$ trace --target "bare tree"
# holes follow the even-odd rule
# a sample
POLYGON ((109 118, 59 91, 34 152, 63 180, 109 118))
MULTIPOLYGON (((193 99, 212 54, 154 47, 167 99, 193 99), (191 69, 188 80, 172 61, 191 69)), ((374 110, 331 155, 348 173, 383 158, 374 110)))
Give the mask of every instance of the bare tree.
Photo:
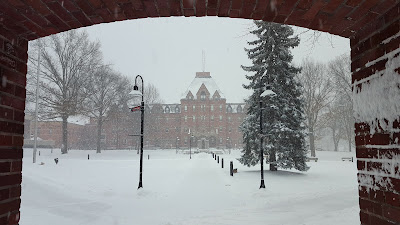
MULTIPOLYGON (((112 121, 111 126, 114 133, 114 137, 117 149, 120 145, 121 139, 125 137, 129 132, 136 135, 139 131, 135 130, 140 128, 140 111, 133 112, 129 112, 128 103, 131 97, 129 94, 133 89, 133 82, 129 81, 129 79, 122 77, 120 81, 118 86, 117 101, 118 103, 111 108, 113 108, 110 112, 110 116, 109 121, 112 121), (129 119, 129 123, 131 123, 131 129, 127 129, 125 124, 128 117, 129 119)), ((160 96, 158 89, 152 84, 145 83, 144 96, 145 106, 159 104, 163 102, 160 96)), ((145 108, 145 127, 144 132, 147 133, 149 129, 154 129, 157 127, 158 121, 148 110, 150 108, 145 108)), ((132 101, 139 106, 140 104, 141 98, 137 98, 132 101)), ((139 91, 141 88, 139 85, 139 91)))
POLYGON ((87 106, 91 109, 87 111, 87 115, 93 118, 97 121, 97 128, 96 149, 96 153, 101 153, 101 140, 103 123, 104 123, 112 106, 116 104, 117 99, 118 89, 120 79, 120 75, 118 75, 108 66, 99 66, 95 72, 91 80, 91 85, 89 86, 91 90, 91 95, 88 96, 87 106))
POLYGON ((334 151, 338 151, 338 145, 340 141, 340 140, 343 136, 343 127, 341 121, 342 113, 340 107, 338 106, 339 102, 335 101, 329 105, 328 110, 325 114, 323 114, 321 118, 321 122, 323 126, 330 129, 334 146, 334 151))
POLYGON ((339 120, 345 135, 344 136, 348 143, 348 148, 350 152, 352 147, 354 143, 354 127, 353 106, 351 93, 351 80, 350 57, 347 55, 343 55, 338 57, 334 60, 329 63, 328 67, 328 71, 329 75, 334 79, 335 89, 335 94, 337 103, 336 105, 337 109, 335 110, 342 116, 338 117, 339 120))
POLYGON ((323 64, 312 61, 309 59, 307 59, 302 61, 302 72, 297 76, 302 85, 303 98, 305 102, 304 107, 305 107, 306 121, 307 124, 311 156, 315 157, 316 154, 315 149, 315 136, 316 127, 323 109, 326 108, 332 99, 332 95, 333 87, 331 78, 327 76, 326 72, 326 68, 323 64))
POLYGON ((84 104, 86 99, 89 94, 88 84, 90 76, 93 72, 94 68, 101 62, 100 42, 90 42, 87 32, 78 32, 74 30, 50 36, 44 39, 41 51, 41 79, 40 86, 42 93, 40 97, 41 101, 40 105, 43 110, 42 117, 49 119, 62 118, 62 135, 63 137, 61 150, 63 154, 67 153, 68 145, 68 137, 67 123, 68 117, 83 113, 85 109, 84 104))

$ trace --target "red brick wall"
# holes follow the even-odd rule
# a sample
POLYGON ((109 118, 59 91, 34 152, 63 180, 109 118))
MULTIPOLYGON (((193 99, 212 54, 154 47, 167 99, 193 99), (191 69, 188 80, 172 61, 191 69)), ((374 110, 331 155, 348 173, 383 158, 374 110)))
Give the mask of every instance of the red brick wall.
MULTIPOLYGON (((302 26, 351 38, 353 83, 356 89, 382 78, 376 72, 388 70, 387 63, 399 57, 392 53, 400 49, 399 38, 387 39, 399 32, 400 3, 395 0, 341 0, 319 1, 298 0, 282 1, 255 1, 251 0, 239 1, 232 0, 210 1, 199 0, 194 3, 186 1, 133 1, 94 1, 82 0, 57 1, 15 1, 0 1, 0 137, 0 224, 17 224, 19 219, 22 147, 23 143, 23 128, 27 50, 27 41, 48 35, 72 29, 101 23, 140 18, 166 16, 212 16, 250 18, 302 26), (381 57, 386 55, 390 58, 381 57)), ((400 149, 398 141, 400 118, 394 119, 381 117, 380 124, 359 120, 355 126, 357 152, 360 183, 360 217, 363 225, 390 224, 400 224, 400 210, 399 201, 400 185, 398 159, 400 149), (392 170, 388 170, 387 162, 392 170), (365 179, 368 175, 371 179, 365 179)), ((370 102, 366 99, 364 106, 368 106, 358 112, 381 109, 377 102, 370 102)), ((387 86, 395 90, 392 82, 388 81, 387 86)), ((400 69, 394 69, 392 74, 398 75, 400 69)), ((386 103, 388 99, 382 98, 381 102, 386 103)))
POLYGON ((22 148, 23 142, 24 124, 25 90, 26 80, 25 76, 27 69, 26 65, 27 57, 27 46, 28 42, 13 35, 11 31, 3 29, 0 25, 0 224, 7 224, 11 225, 18 224, 19 218, 19 208, 20 208, 22 157, 23 153, 22 148))
MULTIPOLYGON (((38 122, 38 137, 44 140, 51 140, 55 141, 55 147, 57 148, 61 148, 62 142, 62 122, 58 121, 47 121, 43 122, 38 122)), ((68 148, 76 149, 80 147, 81 143, 81 139, 84 132, 84 125, 80 125, 76 124, 68 123, 68 148)))
POLYGON ((358 175, 359 182, 360 217, 362 225, 381 225, 400 224, 400 113, 399 108, 400 102, 393 102, 394 99, 399 98, 400 81, 400 3, 383 16, 363 27, 351 41, 352 69, 353 86, 356 122, 355 126, 358 175), (375 88, 373 93, 380 97, 376 100, 372 94, 369 99, 359 97, 363 95, 368 96, 369 88, 375 88), (379 79, 387 82, 379 88, 379 79), (363 104, 365 108, 357 108, 358 104, 363 104), (384 113, 392 111, 390 115, 384 113), (393 95, 393 91, 398 94, 393 95))

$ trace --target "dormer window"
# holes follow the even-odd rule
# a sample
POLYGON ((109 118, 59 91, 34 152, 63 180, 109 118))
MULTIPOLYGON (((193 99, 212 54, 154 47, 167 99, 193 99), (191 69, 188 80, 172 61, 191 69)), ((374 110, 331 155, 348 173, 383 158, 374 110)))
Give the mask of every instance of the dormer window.
POLYGON ((193 100, 194 99, 193 95, 189 90, 189 92, 186 97, 188 100, 193 100))
POLYGON ((180 111, 180 109, 177 105, 175 108, 175 113, 179 113, 180 111))
POLYGON ((242 107, 239 105, 237 108, 237 112, 240 113, 242 113, 242 107))
POLYGON ((165 107, 165 113, 170 113, 170 109, 167 105, 167 107, 165 107))
POLYGON ((206 100, 206 95, 205 91, 202 91, 200 95, 200 99, 202 100, 206 100))
POLYGON ((229 104, 227 108, 227 113, 232 113, 232 108, 229 104))

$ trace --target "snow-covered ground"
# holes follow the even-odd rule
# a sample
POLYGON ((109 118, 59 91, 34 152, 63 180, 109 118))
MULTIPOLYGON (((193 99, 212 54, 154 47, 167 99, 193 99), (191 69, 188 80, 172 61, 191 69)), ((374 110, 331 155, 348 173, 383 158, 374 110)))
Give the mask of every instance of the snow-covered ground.
POLYGON ((266 189, 259 189, 260 179, 259 165, 251 168, 242 166, 237 162, 240 152, 236 150, 229 154, 218 155, 226 161, 223 169, 209 154, 203 153, 192 155, 191 161, 188 154, 176 154, 175 150, 144 151, 143 189, 137 190, 139 170, 139 155, 134 151, 104 151, 100 154, 90 151, 71 151, 66 155, 61 155, 59 148, 52 153, 48 150, 40 149, 41 154, 36 164, 32 164, 32 149, 24 149, 21 214, 20 225, 38 224, 47 225, 123 225, 127 224, 142 225, 150 224, 163 225, 219 224, 230 225, 258 224, 269 225, 359 225, 359 214, 356 162, 341 162, 341 157, 354 156, 352 152, 317 152, 318 162, 310 162, 311 169, 307 172, 287 171, 270 172, 266 164, 265 177, 266 189), (229 176, 229 163, 232 159, 238 171, 233 177, 229 176), (59 158, 58 166, 54 163, 54 158, 59 158), (91 160, 86 160, 89 153, 91 160))

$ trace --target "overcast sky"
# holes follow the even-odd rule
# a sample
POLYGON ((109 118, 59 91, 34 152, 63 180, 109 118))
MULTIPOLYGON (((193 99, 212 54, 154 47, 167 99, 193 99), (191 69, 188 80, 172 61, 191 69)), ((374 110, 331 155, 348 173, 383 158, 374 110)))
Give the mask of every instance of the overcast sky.
MULTIPOLYGON (((251 20, 210 17, 194 18, 172 17, 164 18, 140 19, 97 25, 85 28, 93 40, 100 40, 105 62, 113 64, 115 70, 133 79, 138 74, 143 76, 145 84, 152 83, 159 89, 161 96, 165 103, 179 103, 180 99, 194 77, 196 72, 202 71, 202 49, 206 54, 205 71, 210 72, 229 102, 240 102, 251 93, 242 87, 242 83, 248 83, 244 76, 246 74, 239 65, 251 65, 243 48, 248 46, 246 42, 255 38, 248 34, 253 24, 251 20)), ((300 36, 301 40, 300 46, 293 50, 295 64, 300 64, 303 58, 310 57, 317 61, 327 62, 342 54, 350 52, 349 39, 322 33, 314 47, 310 39, 312 32, 308 32, 300 36)), ((295 27, 295 33, 302 33, 305 29, 295 27)))

